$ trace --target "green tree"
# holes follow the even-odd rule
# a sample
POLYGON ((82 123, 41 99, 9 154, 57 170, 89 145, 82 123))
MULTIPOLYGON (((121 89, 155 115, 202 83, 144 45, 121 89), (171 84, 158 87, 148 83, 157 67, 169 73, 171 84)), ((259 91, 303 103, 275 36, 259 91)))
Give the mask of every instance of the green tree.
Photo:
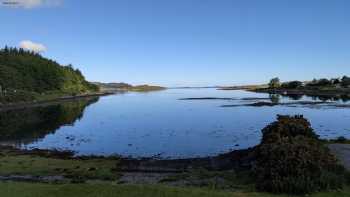
POLYGON ((271 79, 269 83, 269 88, 273 88, 274 89, 280 87, 281 83, 280 84, 280 80, 277 76, 276 78, 271 79))
POLYGON ((76 94, 98 90, 98 87, 86 81, 80 70, 74 69, 72 65, 67 66, 63 66, 52 60, 43 57, 39 54, 21 49, 6 47, 0 51, 0 85, 4 91, 13 92, 5 98, 1 96, 0 102, 6 102, 15 101, 12 99, 18 99, 19 102, 22 99, 28 100, 32 99, 32 96, 25 96, 25 94, 29 95, 40 94, 49 94, 53 92, 67 94, 76 94), (12 93, 14 92, 19 92, 22 96, 12 93))
POLYGON ((299 81, 290 81, 292 82, 288 82, 282 83, 281 87, 284 88, 288 89, 292 89, 299 88, 303 86, 303 83, 299 81))
POLYGON ((350 77, 344 76, 341 81, 341 85, 344 87, 349 87, 350 85, 350 77))

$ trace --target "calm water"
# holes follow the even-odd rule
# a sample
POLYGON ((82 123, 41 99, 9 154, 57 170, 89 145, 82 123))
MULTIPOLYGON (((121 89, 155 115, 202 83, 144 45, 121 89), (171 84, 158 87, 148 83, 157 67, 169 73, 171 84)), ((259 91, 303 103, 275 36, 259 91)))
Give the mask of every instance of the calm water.
MULTIPOLYGON (((329 106, 325 104, 311 105, 300 105, 296 103, 292 105, 254 107, 244 105, 259 102, 276 102, 285 103, 298 101, 319 101, 319 99, 304 96, 300 98, 279 97, 273 96, 271 100, 269 94, 255 93, 243 91, 227 91, 212 89, 171 89, 163 91, 146 93, 128 93, 69 102, 53 105, 28 109, 0 112, 1 143, 26 148, 41 148, 73 150, 78 154, 119 155, 137 157, 159 156, 165 158, 178 158, 214 155, 232 150, 250 147, 259 143, 261 135, 260 130, 269 123, 275 120, 276 114, 302 114, 311 121, 313 127, 322 138, 335 138, 339 136, 350 137, 350 108, 329 106), (231 100, 178 100, 190 97, 223 97, 234 98, 231 100), (233 107, 222 107, 222 105, 237 105, 233 107)), ((347 100, 333 101, 337 104, 350 104, 347 100)))

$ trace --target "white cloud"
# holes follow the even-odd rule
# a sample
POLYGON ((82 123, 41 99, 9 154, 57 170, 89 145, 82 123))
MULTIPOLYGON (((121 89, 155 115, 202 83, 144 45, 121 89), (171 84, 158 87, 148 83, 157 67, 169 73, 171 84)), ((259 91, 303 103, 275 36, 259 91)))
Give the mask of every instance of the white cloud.
POLYGON ((37 53, 43 52, 47 50, 47 49, 44 45, 39 43, 35 43, 29 40, 24 40, 19 43, 19 47, 24 49, 26 50, 33 51, 37 53))
POLYGON ((4 6, 16 8, 24 8, 28 9, 40 7, 45 6, 57 6, 61 4, 63 0, 0 0, 2 6, 4 6))

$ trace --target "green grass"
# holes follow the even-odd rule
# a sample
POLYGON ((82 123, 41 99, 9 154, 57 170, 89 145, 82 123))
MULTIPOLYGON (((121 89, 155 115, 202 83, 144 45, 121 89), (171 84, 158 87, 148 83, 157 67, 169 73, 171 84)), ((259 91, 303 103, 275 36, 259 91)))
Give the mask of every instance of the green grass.
MULTIPOLYGON (((53 184, 31 183, 9 182, 0 182, 0 187, 1 197, 287 197, 287 195, 277 195, 264 193, 246 192, 242 192, 222 191, 205 189, 195 188, 189 188, 171 187, 159 185, 121 185, 90 183, 92 184, 53 184)), ((310 197, 348 197, 350 194, 350 188, 346 188, 344 191, 338 192, 319 193, 312 195, 307 195, 310 197)))
POLYGON ((159 181, 166 184, 167 183, 181 182, 186 181, 188 185, 200 187, 204 187, 214 189, 236 190, 245 191, 254 191, 255 185, 250 171, 243 171, 237 172, 233 170, 219 171, 210 171, 203 169, 198 169, 188 172, 169 176, 159 181))
POLYGON ((118 178, 118 173, 114 170, 117 166, 118 160, 112 159, 88 159, 84 160, 74 159, 60 159, 41 157, 33 155, 6 155, 0 157, 0 175, 39 175, 43 176, 48 175, 62 175, 66 177, 72 178, 93 179, 114 180, 118 178))
MULTIPOLYGON (((197 197, 224 197, 228 196, 233 197, 287 197, 287 195, 276 195, 265 193, 255 192, 253 181, 248 171, 237 172, 233 171, 208 171, 203 169, 199 169, 189 172, 167 177, 157 185, 131 185, 117 184, 120 174, 115 170, 119 162, 118 158, 99 158, 73 159, 64 159, 50 158, 42 156, 2 150, 0 153, 0 175, 61 175, 72 178, 80 178, 77 180, 86 180, 86 183, 73 184, 68 182, 52 183, 3 182, 0 181, 0 197, 100 197, 127 197, 139 196, 146 197, 178 197, 182 196, 197 197), (180 187, 175 187, 165 186, 174 184, 177 181, 187 181, 190 186, 180 187)), ((311 197, 346 197, 350 196, 350 187, 346 186, 343 191, 336 192, 320 193, 309 195, 311 197)))

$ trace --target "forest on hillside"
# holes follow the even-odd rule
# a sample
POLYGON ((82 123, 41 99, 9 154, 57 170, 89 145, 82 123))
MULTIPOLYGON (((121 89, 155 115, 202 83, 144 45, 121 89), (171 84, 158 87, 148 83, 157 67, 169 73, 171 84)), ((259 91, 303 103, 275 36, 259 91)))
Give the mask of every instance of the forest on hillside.
POLYGON ((74 95, 89 92, 93 92, 98 90, 97 86, 86 81, 80 70, 74 69, 72 65, 63 66, 52 60, 46 58, 37 53, 21 49, 5 47, 6 48, 0 50, 0 103, 33 100, 40 95, 59 94, 74 95))

